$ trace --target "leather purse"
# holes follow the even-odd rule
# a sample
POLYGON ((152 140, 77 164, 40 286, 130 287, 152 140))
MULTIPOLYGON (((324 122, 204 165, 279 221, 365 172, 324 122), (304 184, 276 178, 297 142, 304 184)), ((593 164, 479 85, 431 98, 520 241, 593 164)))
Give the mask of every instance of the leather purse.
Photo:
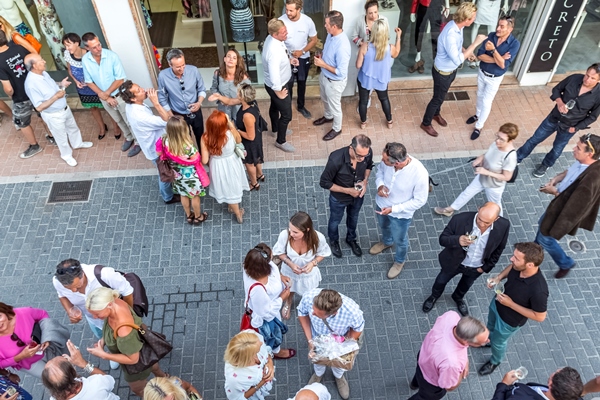
POLYGON ((121 364, 128 374, 132 375, 137 374, 150 368, 172 351, 173 347, 166 339, 165 335, 151 330, 144 324, 139 325, 126 323, 118 326, 114 331, 114 338, 117 339, 117 330, 124 326, 128 326, 136 330, 137 330, 139 338, 143 343, 143 347, 139 352, 139 361, 135 364, 121 364))
POLYGON ((255 331, 258 332, 258 329, 253 327, 251 324, 252 314, 252 310, 248 308, 249 298, 250 300, 250 294, 253 288, 258 285, 262 286, 265 290, 266 292, 266 288, 262 284, 257 282, 252 285, 249 290, 247 300, 245 306, 245 311, 243 315, 242 316, 240 327, 240 331, 250 329, 255 331))
POLYGON ((160 180, 166 183, 172 183, 175 179, 175 172, 168 161, 168 160, 161 158, 157 162, 157 166, 159 174, 160 180))

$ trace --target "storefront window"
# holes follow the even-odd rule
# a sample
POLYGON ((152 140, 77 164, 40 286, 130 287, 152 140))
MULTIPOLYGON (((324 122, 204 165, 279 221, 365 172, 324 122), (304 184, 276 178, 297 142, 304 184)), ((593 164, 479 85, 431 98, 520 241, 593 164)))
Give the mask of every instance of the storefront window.
POLYGON ((579 71, 586 70, 591 64, 600 60, 600 36, 598 33, 600 30, 600 0, 590 0, 587 4, 577 23, 574 33, 568 44, 557 69, 556 73, 561 74, 567 73, 573 71, 579 71))

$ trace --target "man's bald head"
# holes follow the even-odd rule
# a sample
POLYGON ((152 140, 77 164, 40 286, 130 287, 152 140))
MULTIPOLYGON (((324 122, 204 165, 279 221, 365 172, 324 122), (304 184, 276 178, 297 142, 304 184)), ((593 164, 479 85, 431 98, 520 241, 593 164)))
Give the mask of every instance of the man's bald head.
POLYGON ((296 394, 295 399, 296 400, 319 400, 319 397, 312 391, 307 389, 303 389, 296 394))
POLYGON ((76 380, 77 376, 77 373, 75 369, 68 360, 62 357, 55 357, 47 362, 42 374, 42 380, 43 384, 49 391, 54 398, 59 399, 67 398, 69 395, 74 394, 79 387, 80 383, 76 380))
POLYGON ((41 71, 45 70, 45 62, 43 66, 41 64, 35 65, 44 59, 39 54, 31 53, 30 53, 24 58, 24 62, 25 66, 28 71, 32 71, 34 69, 40 69, 41 66, 41 71), (37 66, 39 65, 40 67, 37 66))
POLYGON ((479 210, 479 215, 482 216, 488 217, 491 219, 495 220, 499 217, 501 209, 499 205, 493 202, 486 202, 479 210))

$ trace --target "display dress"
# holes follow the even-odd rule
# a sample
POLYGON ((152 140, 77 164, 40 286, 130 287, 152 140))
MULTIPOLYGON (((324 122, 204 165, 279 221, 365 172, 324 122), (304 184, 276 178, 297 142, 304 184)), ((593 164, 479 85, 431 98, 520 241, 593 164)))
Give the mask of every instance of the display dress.
POLYGON ((52 2, 49 0, 33 0, 37 10, 41 29, 45 37, 54 60, 57 70, 66 70, 66 65, 63 56, 63 49, 62 38, 64 34, 64 31, 52 2))
POLYGON ((480 0, 476 2, 477 10, 475 24, 479 25, 496 26, 498 21, 498 18, 502 1, 498 0, 490 1, 492 0, 480 0))
POLYGON ((233 41, 238 42, 249 42, 253 40, 255 36, 254 31, 254 19, 249 7, 249 0, 231 0, 232 8, 230 15, 230 24, 233 35, 233 41))

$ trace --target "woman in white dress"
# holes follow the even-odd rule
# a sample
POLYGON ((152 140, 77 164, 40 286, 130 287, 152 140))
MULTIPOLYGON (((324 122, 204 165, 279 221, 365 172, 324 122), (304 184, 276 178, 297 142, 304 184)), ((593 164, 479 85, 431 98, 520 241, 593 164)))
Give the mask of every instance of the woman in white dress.
POLYGON ((282 317, 285 321, 290 318, 290 313, 293 302, 294 292, 301 296, 306 292, 318 287, 322 277, 317 265, 326 257, 331 255, 331 251, 323 234, 313 229, 313 221, 306 212, 298 212, 291 217, 288 229, 281 232, 277 242, 273 248, 273 253, 282 260, 281 272, 291 278, 291 292, 284 304, 282 311, 282 317))
POLYGON ((244 330, 233 337, 230 341, 226 349, 224 357, 225 365, 224 369, 225 377, 224 389, 228 400, 263 400, 269 393, 272 388, 272 383, 274 376, 273 354, 271 348, 265 345, 262 336, 252 330, 244 330))
POLYGON ((233 213, 240 225, 243 221, 244 208, 239 208, 244 190, 250 190, 244 167, 240 158, 235 154, 235 147, 237 143, 241 143, 241 137, 229 117, 223 112, 215 110, 206 121, 206 130, 202 137, 201 143, 202 163, 209 164, 209 173, 211 184, 209 188, 209 195, 219 203, 227 203, 229 212, 233 213))

